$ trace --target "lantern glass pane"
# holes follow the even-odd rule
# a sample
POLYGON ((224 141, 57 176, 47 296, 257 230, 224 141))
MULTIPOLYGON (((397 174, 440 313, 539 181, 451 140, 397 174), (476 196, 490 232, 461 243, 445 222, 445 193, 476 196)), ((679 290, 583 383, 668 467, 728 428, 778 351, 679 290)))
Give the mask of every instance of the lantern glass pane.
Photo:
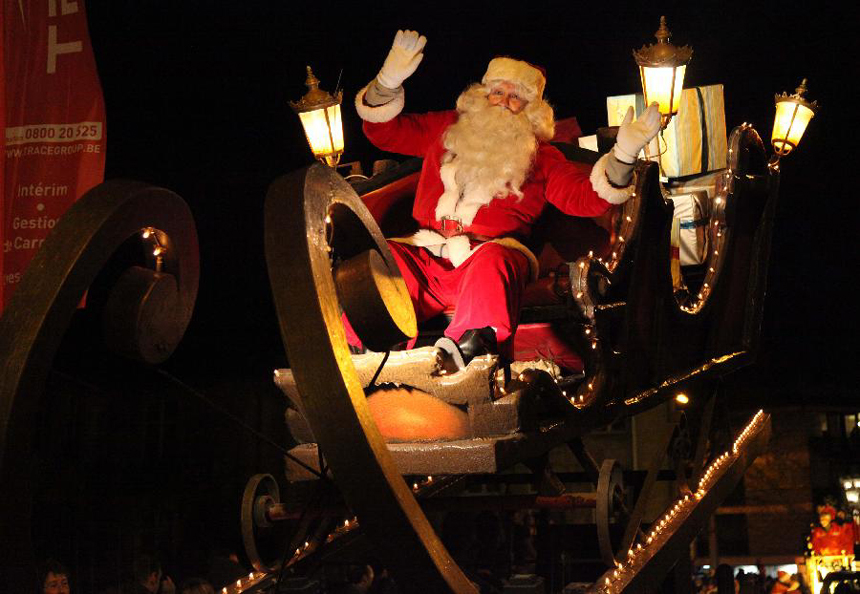
POLYGON ((786 154, 799 144, 801 138, 809 122, 815 113, 807 107, 793 101, 781 101, 776 104, 776 112, 772 136, 772 143, 776 151, 786 154))
POLYGON ((652 67, 642 67, 643 74, 645 102, 647 106, 656 101, 659 105, 661 115, 672 115, 677 114, 680 102, 686 65, 675 68, 667 67, 656 68, 652 67), (672 87, 673 70, 675 72, 674 93, 672 87))
POLYGON ((343 150, 344 145, 340 109, 340 105, 335 105, 327 108, 299 113, 300 118, 313 154, 318 158, 343 150), (331 135, 328 126, 329 122, 332 126, 331 135), (334 141, 334 148, 332 144, 332 137, 334 141), (328 110, 328 123, 326 116, 328 110))
POLYGON ((329 120, 331 125, 331 131, 334 142, 333 148, 334 152, 341 152, 344 148, 344 139, 341 115, 341 104, 337 104, 327 108, 329 120))

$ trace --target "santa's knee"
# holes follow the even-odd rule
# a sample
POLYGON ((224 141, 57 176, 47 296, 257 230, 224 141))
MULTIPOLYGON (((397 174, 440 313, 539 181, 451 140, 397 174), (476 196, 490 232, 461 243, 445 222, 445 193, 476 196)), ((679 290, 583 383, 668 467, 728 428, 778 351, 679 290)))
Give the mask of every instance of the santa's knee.
POLYGON ((495 276, 512 281, 526 280, 529 272, 529 266, 528 259, 520 252, 494 242, 487 242, 474 252, 471 257, 470 268, 469 272, 474 272, 486 277, 495 276))

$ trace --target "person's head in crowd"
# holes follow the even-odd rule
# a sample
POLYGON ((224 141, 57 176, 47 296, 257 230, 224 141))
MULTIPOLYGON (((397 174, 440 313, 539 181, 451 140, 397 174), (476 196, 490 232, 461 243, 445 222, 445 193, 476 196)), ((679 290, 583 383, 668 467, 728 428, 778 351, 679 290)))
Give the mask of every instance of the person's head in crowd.
POLYGON ((148 591, 154 594, 158 591, 161 582, 162 572, 160 562, 152 556, 142 554, 136 556, 133 563, 133 577, 134 581, 148 591))
POLYGON ((238 555, 232 547, 225 546, 220 548, 215 549, 209 559, 206 577, 215 590, 219 590, 248 574, 248 570, 240 563, 238 555))
POLYGON ((40 594, 70 594, 68 572, 64 566, 56 560, 52 559, 47 559, 39 566, 36 592, 40 594))
POLYGON ((715 580, 718 592, 735 592, 734 582, 735 584, 731 566, 727 564, 721 564, 717 566, 715 574, 715 580))
POLYGON ((207 581, 201 578, 190 578, 184 581, 183 581, 179 588, 179 594, 215 594, 213 586, 207 581))
POLYGON ((836 510, 830 505, 823 505, 825 506, 820 506, 818 510, 819 514, 819 522, 821 526, 824 530, 828 530, 833 520, 836 518, 837 514, 836 510))
POLYGON ((374 579, 374 570, 370 564, 363 565, 356 565, 349 568, 347 577, 350 584, 351 584, 358 590, 363 593, 369 591, 374 579))

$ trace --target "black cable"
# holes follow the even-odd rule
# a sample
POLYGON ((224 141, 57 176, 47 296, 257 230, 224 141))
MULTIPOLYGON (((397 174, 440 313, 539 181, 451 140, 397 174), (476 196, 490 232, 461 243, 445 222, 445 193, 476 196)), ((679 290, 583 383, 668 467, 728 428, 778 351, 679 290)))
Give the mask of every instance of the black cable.
POLYGON ((264 434, 261 433, 241 420, 225 409, 213 402, 204 395, 163 369, 155 369, 158 373, 200 400, 217 412, 235 423, 256 437, 263 442, 275 448, 288 458, 318 478, 323 479, 324 475, 318 472, 293 455, 282 446, 264 434))
POLYGON ((391 350, 387 350, 384 355, 382 360, 373 377, 367 387, 368 390, 373 388, 375 385, 375 383, 381 372, 390 355, 391 350))
MULTIPOLYGON (((301 528, 305 515, 310 508, 320 503, 323 494, 322 487, 326 479, 325 475, 328 469, 322 465, 322 455, 318 445, 318 451, 320 458, 320 467, 322 470, 322 480, 317 483, 314 493, 308 505, 304 506, 297 522, 296 529, 301 528)), ((277 592, 280 584, 284 576, 284 572, 288 564, 288 560, 295 554, 295 550, 292 545, 294 541, 295 533, 287 541, 287 545, 278 572, 273 591, 277 592)))

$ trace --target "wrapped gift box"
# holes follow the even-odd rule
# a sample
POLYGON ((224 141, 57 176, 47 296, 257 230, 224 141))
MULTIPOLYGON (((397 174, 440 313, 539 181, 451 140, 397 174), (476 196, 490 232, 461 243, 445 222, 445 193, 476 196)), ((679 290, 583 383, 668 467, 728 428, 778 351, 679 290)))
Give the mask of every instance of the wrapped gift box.
MULTIPOLYGON (((701 174, 726 167, 727 142, 723 85, 710 85, 686 89, 682 93, 679 112, 670 122, 665 131, 649 144, 643 157, 659 162, 662 177, 673 178, 701 174)), ((620 124, 629 106, 633 106, 637 117, 645 110, 644 100, 641 94, 607 97, 608 124, 615 127, 620 124)))
POLYGON ((696 176, 693 176, 680 179, 673 179, 664 186, 672 194, 685 194, 693 192, 702 191, 707 193, 709 199, 712 200, 716 195, 717 180, 724 172, 725 164, 722 169, 696 176))

